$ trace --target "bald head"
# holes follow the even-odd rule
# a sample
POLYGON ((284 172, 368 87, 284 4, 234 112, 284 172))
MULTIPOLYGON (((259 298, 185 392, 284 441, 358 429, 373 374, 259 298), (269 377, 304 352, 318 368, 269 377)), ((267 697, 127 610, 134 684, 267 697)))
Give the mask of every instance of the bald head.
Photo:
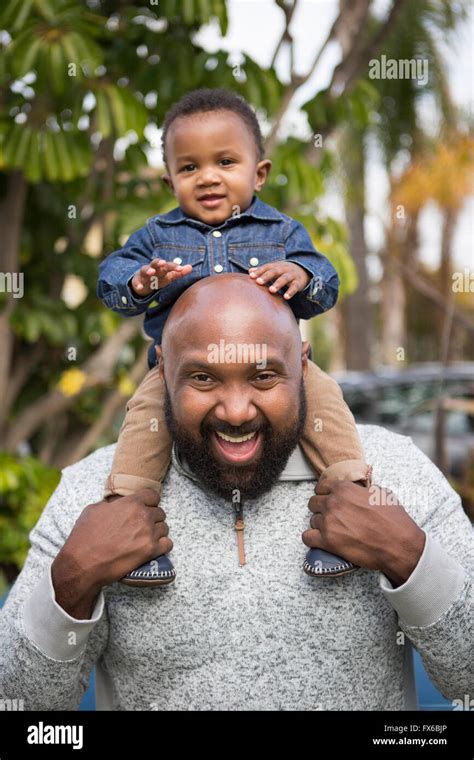
POLYGON ((162 339, 163 355, 167 355, 171 351, 182 351, 186 344, 190 347, 202 347, 222 340, 228 343, 257 343, 278 346, 285 352, 290 352, 295 361, 300 361, 301 349, 301 338, 296 319, 288 304, 281 296, 270 293, 267 287, 259 285, 245 274, 230 273, 202 279, 186 290, 175 303, 166 322, 162 339))

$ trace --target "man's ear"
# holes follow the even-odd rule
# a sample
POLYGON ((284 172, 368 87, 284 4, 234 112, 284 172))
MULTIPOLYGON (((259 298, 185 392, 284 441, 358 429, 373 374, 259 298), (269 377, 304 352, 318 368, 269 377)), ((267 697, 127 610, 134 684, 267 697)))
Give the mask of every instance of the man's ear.
POLYGON ((166 174, 161 177, 161 178, 163 182, 164 182, 174 195, 175 193, 173 183, 170 174, 166 174))
POLYGON ((310 345, 309 341, 302 341, 302 350, 301 354, 302 368, 303 376, 305 377, 307 373, 308 369, 308 365, 310 345))
POLYGON ((155 349, 157 359, 157 363, 159 368, 159 373, 160 377, 164 382, 164 364, 162 350, 161 346, 156 346, 155 349))
POLYGON ((256 169, 255 191, 259 192, 265 183, 266 180, 271 169, 272 163, 270 159, 265 159, 258 162, 256 169))

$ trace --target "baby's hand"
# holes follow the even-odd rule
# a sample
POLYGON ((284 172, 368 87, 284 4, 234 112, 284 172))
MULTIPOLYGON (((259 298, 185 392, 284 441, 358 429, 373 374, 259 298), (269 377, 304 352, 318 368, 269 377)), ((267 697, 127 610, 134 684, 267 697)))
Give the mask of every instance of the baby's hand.
POLYGON ((141 267, 132 278, 131 285, 132 290, 137 296, 142 297, 148 296, 155 290, 161 289, 169 284, 174 280, 189 274, 192 270, 192 265, 180 265, 160 259, 154 259, 149 263, 141 267))
POLYGON ((253 267, 249 269, 249 273, 250 277, 254 278, 258 284, 265 285, 272 282, 269 289, 274 294, 283 287, 288 286, 283 298, 288 300, 307 286, 311 279, 311 275, 302 267, 295 263, 283 260, 269 263, 257 268, 253 267))

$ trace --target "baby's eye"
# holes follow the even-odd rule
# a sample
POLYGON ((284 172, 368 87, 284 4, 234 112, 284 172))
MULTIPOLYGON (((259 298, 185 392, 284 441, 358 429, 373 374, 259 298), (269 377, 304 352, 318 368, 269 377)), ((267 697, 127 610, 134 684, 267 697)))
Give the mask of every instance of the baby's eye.
POLYGON ((232 159, 227 159, 227 158, 225 159, 221 159, 221 163, 223 163, 225 165, 229 165, 235 163, 232 159))
POLYGON ((189 164, 185 166, 179 171, 185 171, 185 172, 189 170, 193 170, 195 167, 195 165, 193 164, 189 164))

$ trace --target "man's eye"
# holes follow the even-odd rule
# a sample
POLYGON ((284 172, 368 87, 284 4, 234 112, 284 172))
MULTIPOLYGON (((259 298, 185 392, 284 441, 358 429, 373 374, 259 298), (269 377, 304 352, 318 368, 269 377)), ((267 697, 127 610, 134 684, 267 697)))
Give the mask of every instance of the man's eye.
POLYGON ((255 377, 255 380, 261 382, 268 382, 274 379, 275 379, 275 375, 271 373, 266 372, 262 372, 255 377))
POLYGON ((197 381, 200 382, 206 383, 210 381, 212 382, 212 378, 210 376, 205 373, 197 373, 193 375, 192 374, 192 379, 197 381))

